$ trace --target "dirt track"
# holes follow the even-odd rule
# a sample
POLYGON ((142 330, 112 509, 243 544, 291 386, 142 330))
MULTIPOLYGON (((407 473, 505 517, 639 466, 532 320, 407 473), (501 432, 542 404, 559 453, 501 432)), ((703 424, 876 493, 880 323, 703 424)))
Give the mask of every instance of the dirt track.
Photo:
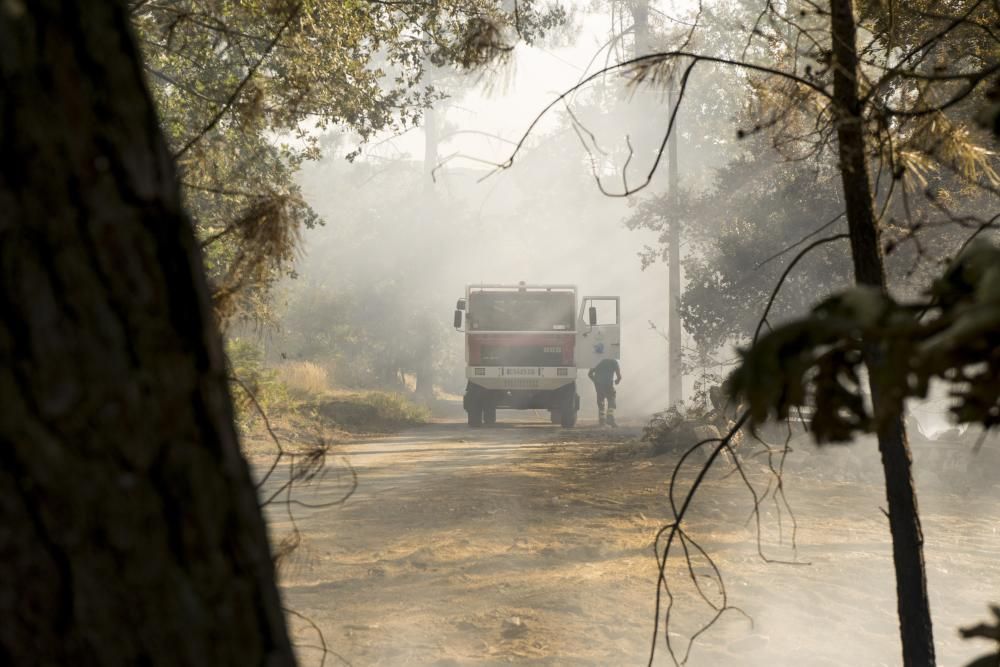
MULTIPOLYGON (((676 456, 652 457, 636 440, 638 429, 601 430, 581 428, 565 431, 545 423, 520 422, 491 429, 470 429, 459 423, 431 425, 395 436, 341 446, 358 473, 359 488, 346 505, 324 510, 292 507, 304 541, 281 572, 286 605, 317 623, 331 651, 326 664, 389 665, 537 664, 542 665, 646 665, 652 628, 656 567, 650 543, 667 516, 663 494, 676 456)), ((780 540, 774 503, 765 504, 763 545, 768 556, 811 563, 794 566, 763 563, 756 552, 752 523, 745 522, 752 502, 736 476, 713 475, 691 517, 691 532, 718 561, 731 601, 754 620, 731 611, 694 646, 689 665, 890 665, 899 664, 890 553, 878 476, 857 473, 878 463, 872 447, 861 444, 845 452, 794 453, 787 481, 789 499, 798 516, 797 553, 789 548, 790 522, 783 512, 780 540)), ((940 665, 958 665, 985 647, 958 641, 955 627, 986 619, 986 602, 1000 600, 996 486, 987 493, 962 497, 921 489, 940 665)), ((695 599, 680 560, 668 568, 677 589, 674 644, 683 650, 687 635, 712 611, 695 599)), ((332 469, 326 477, 296 491, 296 498, 314 504, 338 497, 346 480, 332 469)), ((320 664, 317 633, 304 622, 292 624, 302 664, 320 664)), ((271 530, 276 541, 291 528, 283 507, 270 507, 271 530)), ((695 573, 710 596, 715 594, 706 562, 695 560, 695 573)), ((763 490, 766 476, 760 463, 750 463, 751 474, 763 490)), ((671 664, 661 641, 655 664, 671 664)))

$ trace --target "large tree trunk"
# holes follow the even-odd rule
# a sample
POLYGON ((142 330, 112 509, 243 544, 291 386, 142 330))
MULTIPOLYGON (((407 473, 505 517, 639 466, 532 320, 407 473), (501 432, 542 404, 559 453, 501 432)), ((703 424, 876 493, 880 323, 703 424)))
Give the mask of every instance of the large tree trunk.
POLYGON ((221 342, 213 321, 198 248, 181 206, 174 171, 146 90, 123 3, 106 0, 82 2, 0 2, 0 178, 0 459, 0 663, 15 665, 284 665, 293 663, 257 497, 234 430, 221 342))
MULTIPOLYGON (((892 387, 880 386, 878 368, 885 361, 878 348, 870 347, 866 353, 874 409, 879 425, 877 434, 884 470, 896 577, 897 599, 904 663, 908 667, 935 665, 935 657, 923 551, 923 539, 911 469, 912 462, 899 401, 894 398, 892 387)), ((831 21, 834 62, 834 96, 840 163, 856 282, 886 291, 886 280, 870 182, 857 82, 858 60, 856 49, 856 28, 851 0, 831 0, 831 21)))

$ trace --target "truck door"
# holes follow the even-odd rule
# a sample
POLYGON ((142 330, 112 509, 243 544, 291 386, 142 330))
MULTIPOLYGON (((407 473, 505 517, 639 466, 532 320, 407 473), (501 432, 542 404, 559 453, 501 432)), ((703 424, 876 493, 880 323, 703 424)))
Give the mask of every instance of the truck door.
POLYGON ((620 359, 620 298, 616 296, 585 296, 582 300, 577 325, 575 353, 576 366, 580 369, 594 368, 600 360, 607 358, 620 359), (591 318, 593 313, 593 324, 591 318))

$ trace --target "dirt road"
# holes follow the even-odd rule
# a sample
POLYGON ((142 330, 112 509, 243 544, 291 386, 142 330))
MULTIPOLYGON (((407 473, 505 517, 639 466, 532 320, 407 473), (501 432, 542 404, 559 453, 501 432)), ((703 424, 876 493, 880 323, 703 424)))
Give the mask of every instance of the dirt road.
MULTIPOLYGON (((287 607, 318 625, 331 652, 325 664, 382 665, 646 665, 653 625, 656 567, 651 544, 657 530, 668 518, 664 497, 675 455, 654 456, 637 441, 638 428, 561 430, 546 423, 519 422, 489 429, 470 429, 459 423, 436 424, 389 437, 347 444, 339 449, 357 470, 359 486, 346 505, 323 510, 291 507, 304 540, 280 573, 287 607)), ((730 611, 692 648, 689 665, 892 665, 899 664, 890 550, 878 477, 869 473, 878 458, 872 447, 858 444, 842 457, 838 452, 796 452, 785 482, 798 521, 797 550, 791 550, 789 518, 769 501, 763 506, 763 545, 767 556, 809 564, 767 564, 757 554, 750 497, 736 476, 713 473, 691 517, 690 533, 718 560, 731 602, 743 612, 730 611)), ((940 663, 957 666, 984 647, 958 641, 955 627, 986 619, 986 602, 1000 600, 996 489, 988 494, 957 496, 935 490, 921 494, 940 663)), ((676 591, 673 643, 683 653, 687 638, 713 611, 697 599, 680 559, 667 568, 676 591)), ((331 467, 326 477, 296 491, 296 499, 319 504, 342 494, 347 479, 331 467)), ((303 665, 320 664, 317 630, 294 615, 293 629, 303 665)), ((268 513, 275 542, 291 529, 285 507, 271 506, 268 513)), ((718 598, 707 562, 696 557, 692 571, 710 598, 718 598)), ((761 490, 767 485, 764 465, 750 461, 749 472, 761 490)), ((661 642, 655 664, 672 664, 661 642)), ((282 481, 281 470, 267 488, 282 481)))

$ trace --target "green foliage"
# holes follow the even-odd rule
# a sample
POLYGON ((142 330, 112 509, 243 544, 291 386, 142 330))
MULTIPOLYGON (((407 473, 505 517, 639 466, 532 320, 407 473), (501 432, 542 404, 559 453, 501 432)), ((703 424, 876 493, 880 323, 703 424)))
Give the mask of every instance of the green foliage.
MULTIPOLYGON (((685 290, 680 307, 683 323, 702 353, 711 354, 724 345, 747 342, 789 253, 782 260, 765 262, 788 245, 815 232, 822 236, 844 230, 843 220, 821 233, 818 228, 844 210, 839 171, 831 140, 834 130, 829 103, 786 77, 745 71, 722 86, 705 86, 701 65, 687 90, 678 116, 682 133, 696 122, 699 130, 684 135, 682 169, 696 159, 706 135, 720 141, 733 134, 734 116, 744 148, 731 163, 716 171, 709 187, 691 186, 694 175, 682 173, 683 184, 692 190, 677 209, 662 195, 640 201, 628 225, 661 232, 660 240, 642 256, 645 263, 667 256, 667 222, 673 218, 683 225, 685 290), (717 99, 706 101, 696 98, 704 86, 717 99)), ((939 260, 954 253, 962 241, 954 229, 973 220, 995 205, 997 162, 984 133, 974 131, 973 115, 983 105, 985 86, 970 86, 978 74, 964 78, 966 72, 995 72, 996 41, 982 26, 996 24, 997 7, 987 3, 958 1, 946 10, 937 3, 918 1, 901 6, 874 0, 858 3, 865 81, 862 86, 866 149, 874 167, 882 240, 890 251, 886 267, 894 286, 926 285, 939 260), (940 109, 935 106, 968 88, 968 94, 940 109), (913 49, 915 56, 900 63, 898 55, 913 49)), ((787 73, 829 91, 832 84, 828 12, 803 1, 763 10, 739 3, 724 7, 711 19, 753 28, 753 33, 699 30, 689 51, 725 57, 787 73)), ((784 282, 769 321, 781 322, 849 281, 849 262, 837 248, 827 246, 812 253, 784 282)), ((680 68, 684 60, 666 60, 660 66, 680 68)))
POLYGON ((383 432, 426 423, 431 416, 427 408, 418 405, 402 394, 393 392, 372 391, 340 395, 317 400, 312 409, 320 416, 331 421, 341 429, 351 432, 383 432))
POLYGON ((238 425, 246 429, 259 418, 261 409, 268 414, 277 414, 292 407, 292 402, 285 384, 278 379, 277 372, 265 366, 262 349, 255 342, 241 338, 231 338, 226 341, 226 351, 230 366, 231 392, 236 410, 238 425))
MULTIPOLYGON (((752 336, 762 310, 791 253, 784 259, 766 261, 786 246, 814 232, 819 225, 834 218, 842 207, 836 175, 831 169, 810 170, 781 160, 761 135, 747 139, 746 151, 716 172, 713 184, 703 195, 685 197, 681 210, 671 210, 664 195, 643 200, 627 223, 632 228, 649 228, 660 233, 660 246, 649 250, 644 258, 647 263, 667 255, 669 218, 676 217, 683 222, 685 289, 679 306, 685 330, 691 334, 700 351, 709 355, 727 344, 746 343, 752 336)), ((790 275, 772 311, 771 321, 784 321, 816 301, 817 297, 849 283, 849 259, 836 248, 821 249, 790 275)), ((844 223, 840 220, 821 235, 838 232, 844 223)))
POLYGON ((405 396, 397 393, 379 392, 369 392, 361 396, 361 402, 372 407, 383 421, 391 423, 404 423, 409 424, 424 423, 429 419, 430 415, 426 407, 420 406, 414 403, 405 396))
POLYGON ((364 141, 381 130, 402 131, 419 123, 424 109, 442 94, 424 81, 428 65, 477 64, 503 50, 515 33, 525 41, 539 38, 565 18, 561 9, 542 7, 533 0, 519 3, 517 16, 498 0, 446 0, 437 3, 357 1, 343 2, 257 0, 250 2, 205 2, 193 0, 132 0, 131 16, 143 53, 145 70, 169 145, 178 161, 185 200, 204 245, 208 274, 215 288, 219 313, 223 320, 234 315, 259 321, 272 319, 267 294, 274 282, 289 273, 300 231, 319 223, 292 178, 301 161, 318 158, 321 152, 321 132, 331 127, 346 128, 364 141))
POLYGON ((401 393, 380 391, 352 392, 331 392, 326 384, 326 373, 321 367, 308 362, 285 362, 276 367, 267 366, 260 346, 251 340, 235 337, 227 340, 227 351, 232 379, 231 388, 237 413, 237 423, 244 431, 259 424, 262 410, 270 421, 285 416, 306 415, 327 420, 340 429, 352 432, 386 432, 427 422, 430 417, 429 411, 401 393))
POLYGON ((813 409, 812 432, 819 442, 847 442, 856 433, 876 429, 880 421, 900 414, 906 397, 926 397, 932 379, 950 382, 954 401, 951 409, 956 421, 992 428, 1000 425, 1000 248, 985 242, 975 242, 957 258, 920 303, 902 304, 873 289, 860 287, 841 292, 818 305, 809 316, 776 328, 743 353, 742 365, 731 376, 731 393, 748 401, 753 422, 760 423, 772 415, 785 419, 794 407, 805 406, 813 409), (878 357, 876 385, 888 388, 883 413, 872 415, 863 396, 862 380, 864 360, 878 357))
MULTIPOLYGON (((828 162, 806 170, 801 163, 784 161, 768 144, 768 138, 758 134, 745 138, 745 152, 714 172, 715 178, 705 194, 682 197, 680 210, 671 210, 664 195, 641 199, 626 224, 633 229, 651 229, 660 234, 658 246, 647 249, 642 258, 647 265, 667 255, 669 219, 680 218, 686 254, 683 260, 685 285, 679 308, 685 330, 691 335, 701 355, 711 355, 725 346, 750 343, 765 306, 787 265, 808 243, 846 231, 846 221, 837 215, 844 210, 839 173, 828 162)), ((888 250, 887 273, 900 296, 915 297, 913 285, 929 285, 942 257, 958 248, 969 233, 962 224, 911 227, 902 218, 927 219, 946 200, 958 201, 965 211, 981 211, 987 204, 980 193, 966 193, 954 177, 936 177, 928 179, 928 190, 935 196, 908 200, 908 212, 890 206, 882 234, 888 250)), ((816 248, 784 279, 767 320, 773 325, 790 319, 833 292, 848 286, 852 279, 847 245, 827 245, 816 248)))

